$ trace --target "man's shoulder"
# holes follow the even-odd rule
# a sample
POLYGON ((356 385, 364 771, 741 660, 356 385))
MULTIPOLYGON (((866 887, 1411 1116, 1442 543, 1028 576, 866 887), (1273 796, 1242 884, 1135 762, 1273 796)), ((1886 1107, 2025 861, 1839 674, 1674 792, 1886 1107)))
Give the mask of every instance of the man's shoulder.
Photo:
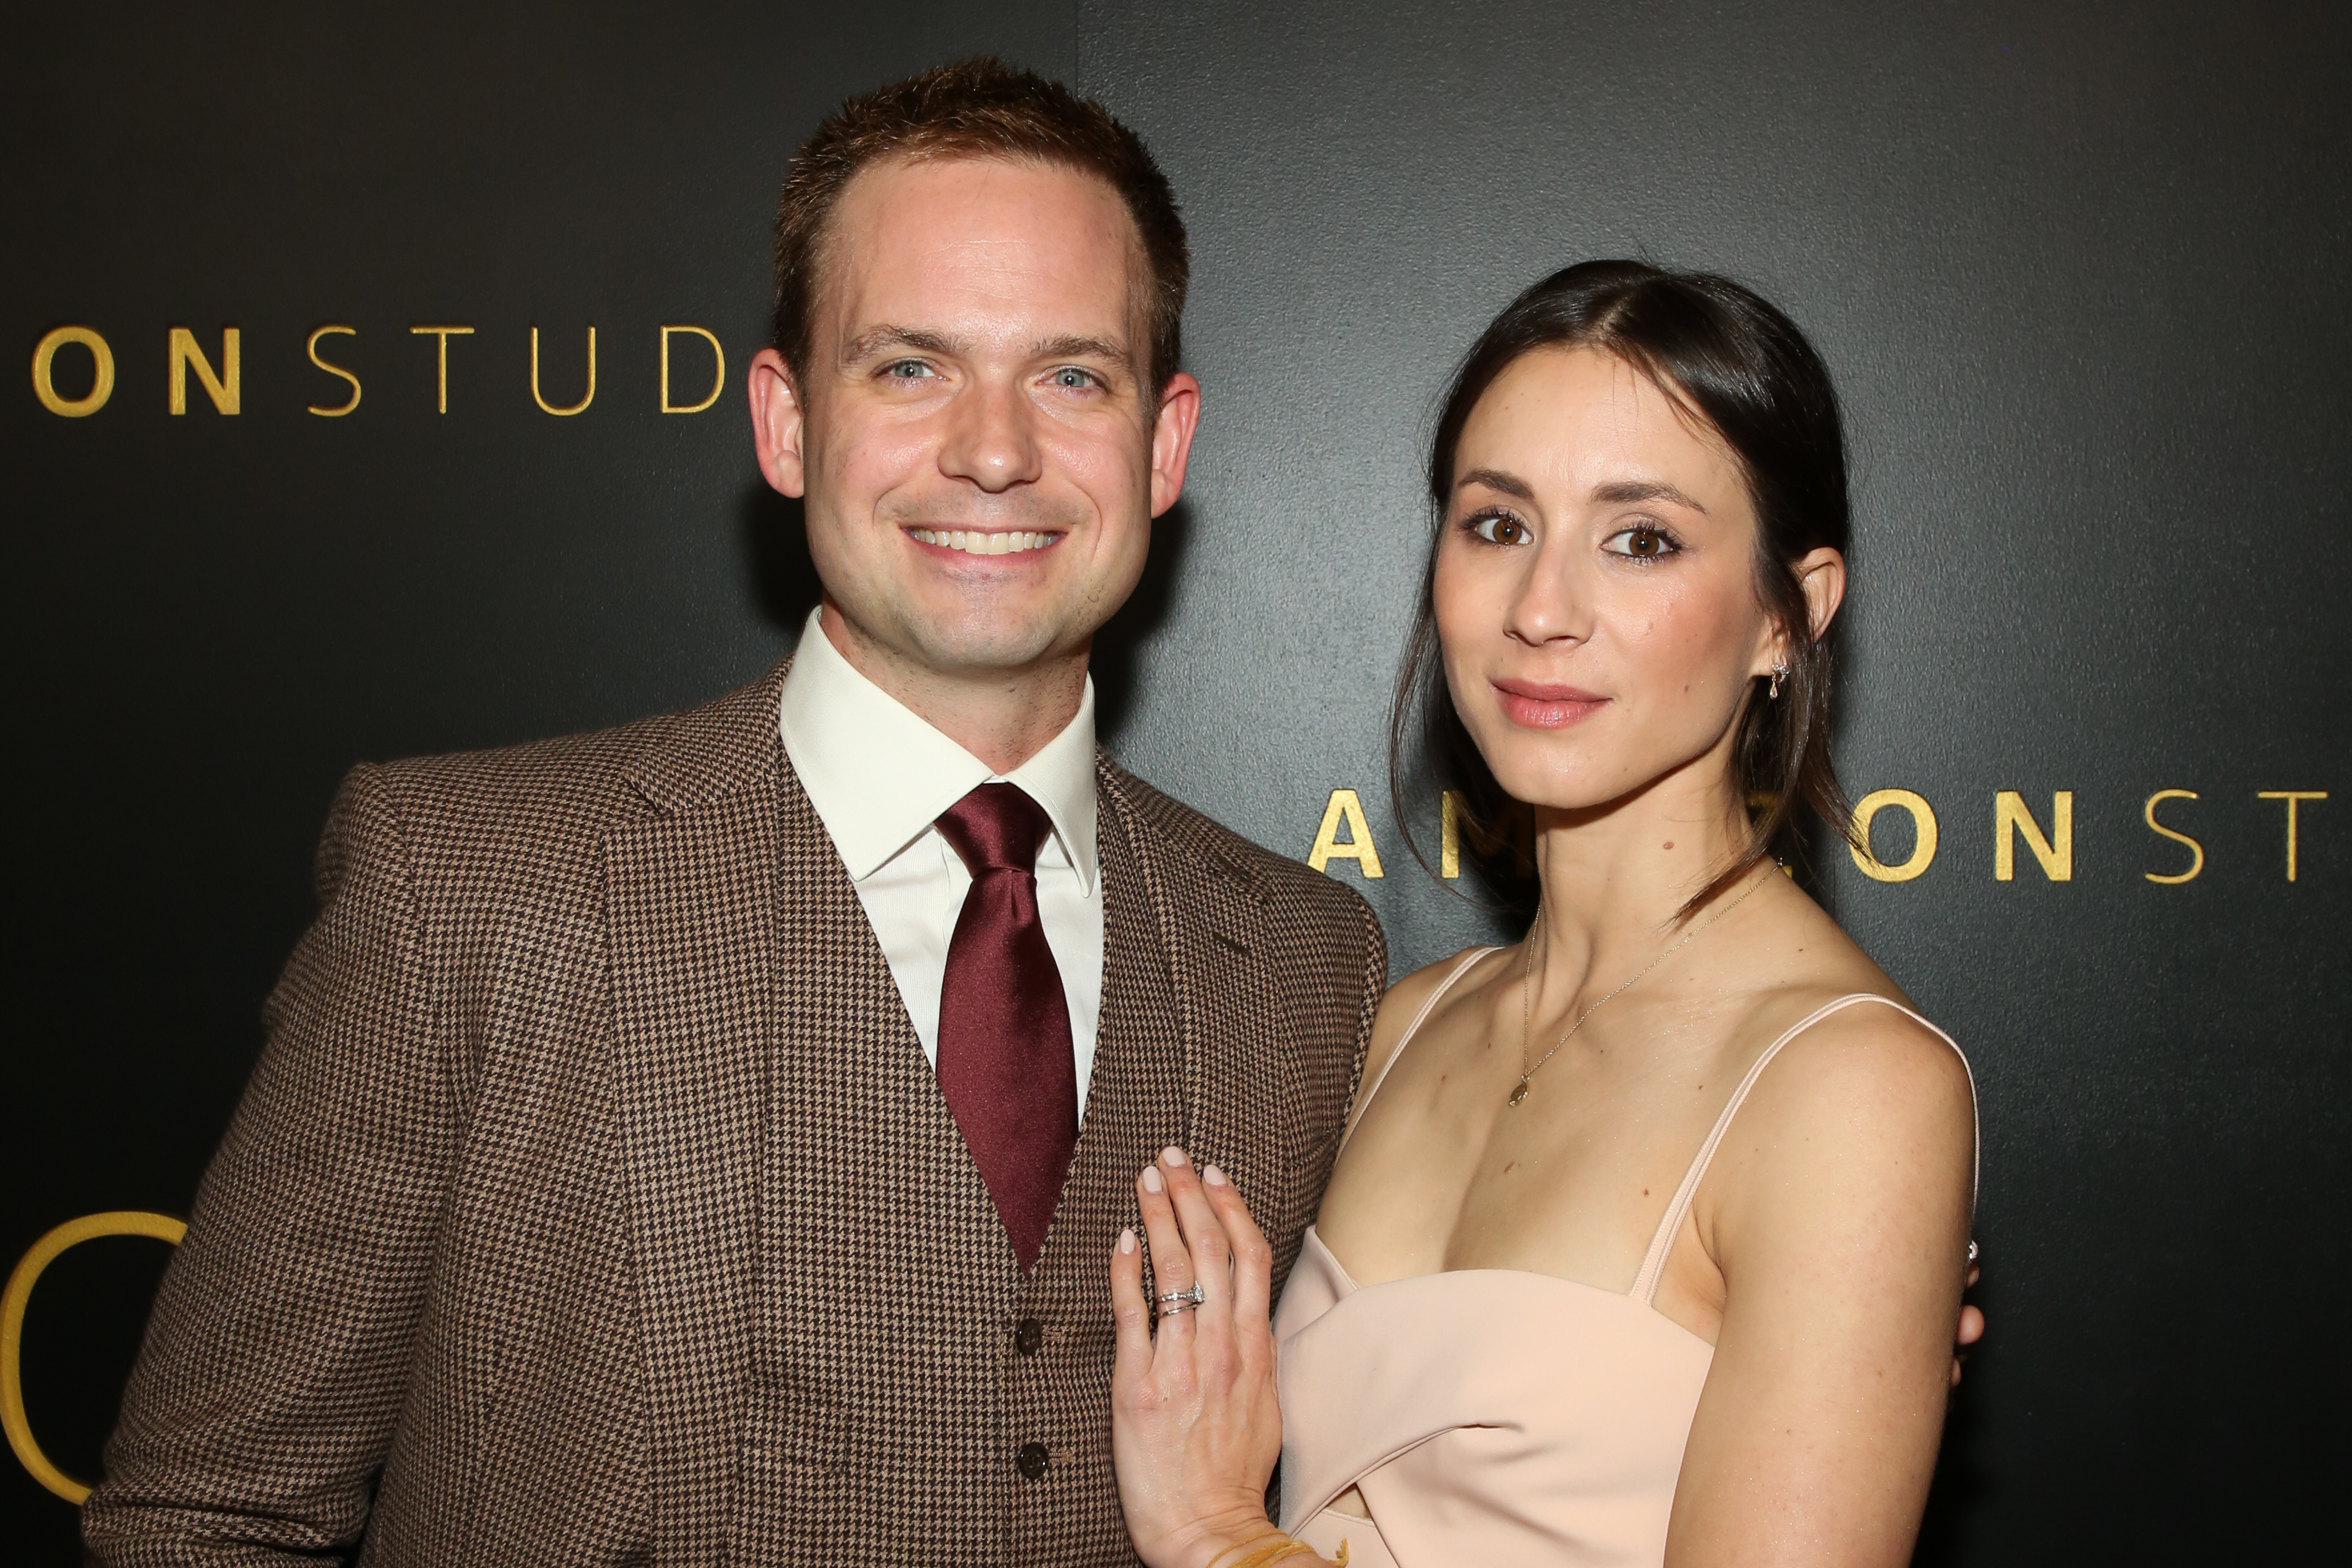
POLYGON ((1378 922, 1365 900, 1352 889, 1297 861, 1263 847, 1133 774, 1105 755, 1099 772, 1160 848, 1223 871, 1263 904, 1286 906, 1318 918, 1378 933, 1378 922))
POLYGON ((609 727, 489 748, 409 758, 362 768, 410 831, 436 836, 453 833, 483 847, 502 837, 594 832, 625 818, 671 811, 726 795, 760 777, 779 747, 775 715, 781 667, 761 679, 693 708, 641 718, 609 727))

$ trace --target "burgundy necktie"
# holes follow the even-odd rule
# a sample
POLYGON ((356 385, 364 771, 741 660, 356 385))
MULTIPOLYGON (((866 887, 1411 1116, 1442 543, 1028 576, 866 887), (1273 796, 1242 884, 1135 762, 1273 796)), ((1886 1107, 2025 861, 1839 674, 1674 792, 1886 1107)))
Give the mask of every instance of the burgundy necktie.
POLYGON ((1040 1251, 1068 1169, 1076 1134, 1077 1098, 1071 1027, 1062 983, 1041 922, 1034 873, 1035 858, 1051 827, 1045 811, 1016 785, 994 782, 975 789, 937 820, 937 826, 973 875, 949 946, 942 986, 936 1075, 1025 1272, 1040 1251))

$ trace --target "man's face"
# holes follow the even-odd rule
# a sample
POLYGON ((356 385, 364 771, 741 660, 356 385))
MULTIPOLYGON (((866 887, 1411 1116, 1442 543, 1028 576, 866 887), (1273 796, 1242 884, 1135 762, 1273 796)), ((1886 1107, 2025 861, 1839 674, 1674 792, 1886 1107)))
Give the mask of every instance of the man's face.
POLYGON ((974 158, 872 165, 853 179, 835 209, 821 259, 809 361, 797 378, 771 350, 755 361, 751 399, 763 472, 783 494, 804 497, 809 549, 830 601, 866 652, 944 676, 987 674, 1077 653, 1133 590, 1147 558, 1150 521, 1178 498, 1198 404, 1198 384, 1179 375, 1163 399, 1149 384, 1145 271, 1134 224, 1114 189, 1093 175, 1025 162, 974 158))

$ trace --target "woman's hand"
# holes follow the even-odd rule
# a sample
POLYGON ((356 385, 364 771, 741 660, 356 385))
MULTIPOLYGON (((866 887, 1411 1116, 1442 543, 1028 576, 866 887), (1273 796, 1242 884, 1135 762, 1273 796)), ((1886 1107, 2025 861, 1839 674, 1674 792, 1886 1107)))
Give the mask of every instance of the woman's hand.
POLYGON ((1269 1302, 1271 1251, 1234 1187, 1213 1164, 1197 1174, 1181 1150, 1171 1147, 1138 1178, 1141 1213, 1162 1308, 1155 1337, 1142 1287, 1142 1255, 1132 1231, 1123 1233, 1110 1267, 1118 1343, 1113 1384, 1113 1451, 1120 1497, 1133 1543, 1150 1568, 1206 1568, 1238 1547, 1274 1534, 1263 1500, 1282 1445, 1269 1302), (1169 1310, 1168 1298, 1191 1291, 1198 1281, 1202 1299, 1197 1308, 1169 1310))
MULTIPOLYGON (((1987 1321, 1981 1310, 1976 1305, 1964 1303, 1960 1310, 1956 1333, 1956 1348, 1949 1375, 1950 1386, 1957 1388, 1962 1381, 1963 1368, 1969 1348, 1981 1339, 1986 1332, 1987 1321)), ((1979 1249, 1976 1241, 1971 1239, 1969 1251, 1969 1262, 1964 1282, 1964 1290, 1973 1290, 1980 1279, 1979 1249)))

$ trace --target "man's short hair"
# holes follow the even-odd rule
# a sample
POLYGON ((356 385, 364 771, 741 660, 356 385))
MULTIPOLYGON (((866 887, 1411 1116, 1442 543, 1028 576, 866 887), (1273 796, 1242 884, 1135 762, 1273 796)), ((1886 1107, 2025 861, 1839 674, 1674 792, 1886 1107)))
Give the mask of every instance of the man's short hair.
POLYGON ((992 57, 947 64, 845 101, 822 123, 792 160, 782 186, 775 225, 772 343, 798 375, 805 372, 827 226, 842 193, 859 171, 885 159, 998 158, 1061 166, 1101 178, 1121 196, 1137 227, 1149 281, 1150 349, 1147 384, 1160 390, 1181 367, 1181 321, 1189 277, 1189 246, 1171 186, 1139 138, 1101 107, 1033 72, 1010 67, 992 57))

